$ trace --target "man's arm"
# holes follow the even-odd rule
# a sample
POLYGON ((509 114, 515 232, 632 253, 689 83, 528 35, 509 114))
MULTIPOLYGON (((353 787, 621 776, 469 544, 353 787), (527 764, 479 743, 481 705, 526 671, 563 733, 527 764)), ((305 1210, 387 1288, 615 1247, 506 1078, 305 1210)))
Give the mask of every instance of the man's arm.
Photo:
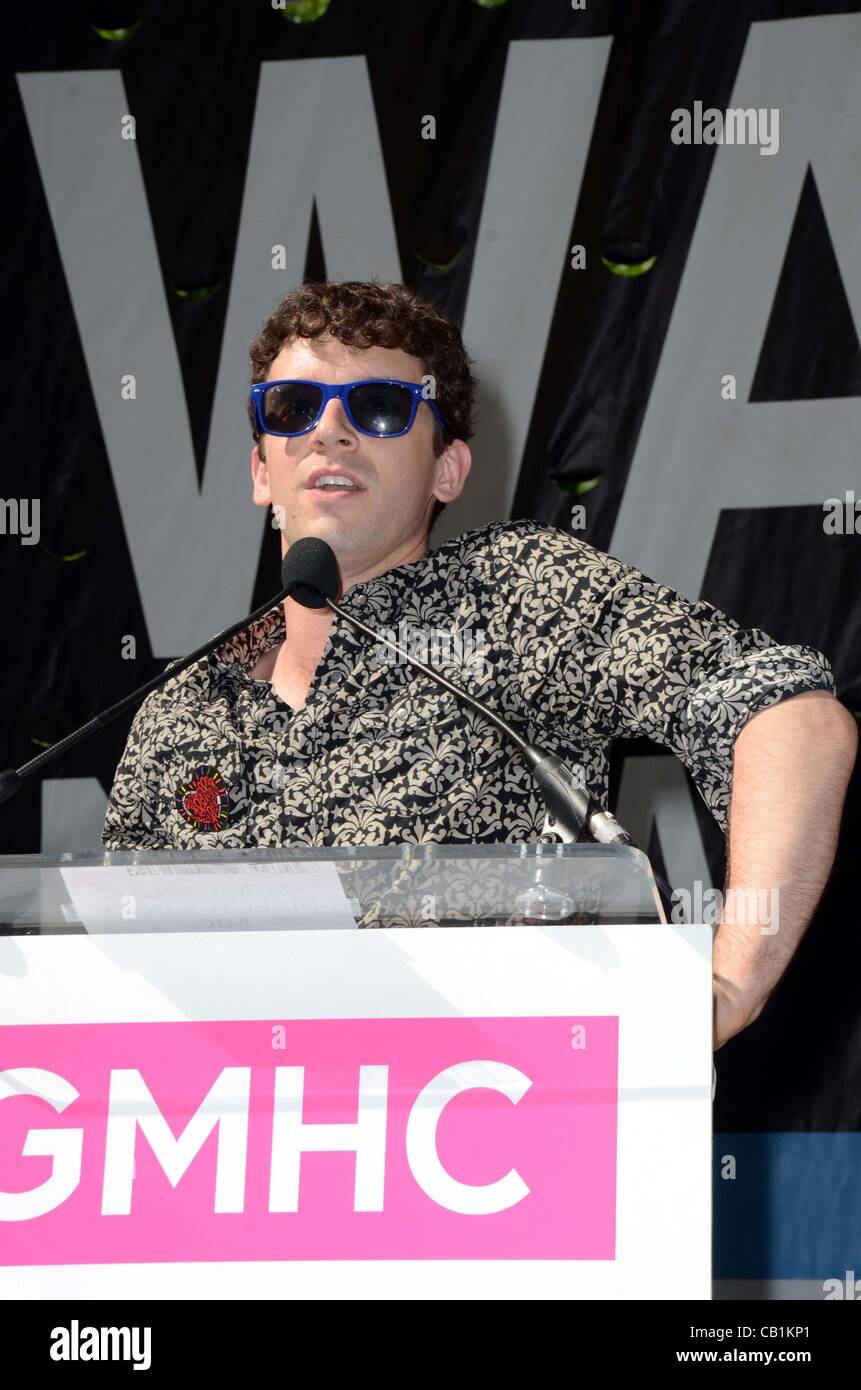
POLYGON ((728 869, 723 913, 714 942, 714 1045, 716 1049, 756 1018, 784 971, 812 917, 833 865, 845 794, 856 756, 859 733, 849 712, 827 690, 797 694, 756 713, 742 729, 734 745, 732 789, 730 804, 728 869))
POLYGON ((715 938, 715 1047, 756 1018, 796 948, 816 906, 833 862, 841 810, 858 743, 851 715, 834 699, 835 679, 825 656, 811 647, 780 643, 758 628, 744 628, 705 600, 692 601, 622 562, 566 536, 542 532, 528 539, 531 547, 558 565, 561 580, 547 591, 557 605, 555 630, 568 661, 550 662, 547 681, 560 717, 569 716, 587 735, 602 738, 645 736, 672 750, 689 771, 698 790, 728 838, 730 851, 724 917, 715 938), (777 905, 778 921, 745 924, 745 887, 754 892, 752 917, 769 917, 777 905))

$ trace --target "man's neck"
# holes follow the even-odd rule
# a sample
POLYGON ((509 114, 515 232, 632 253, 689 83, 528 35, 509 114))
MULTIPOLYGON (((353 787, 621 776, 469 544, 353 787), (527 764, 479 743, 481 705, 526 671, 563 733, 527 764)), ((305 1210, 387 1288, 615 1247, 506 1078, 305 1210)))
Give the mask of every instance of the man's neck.
MULTIPOLYGON (((305 607, 289 597, 284 602, 286 638, 280 650, 282 660, 314 671, 324 650, 334 615, 328 606, 316 609, 305 607)), ((420 540, 407 544, 388 557, 365 570, 354 572, 342 571, 342 591, 344 595, 355 585, 404 565, 413 563, 427 553, 428 535, 420 540)))

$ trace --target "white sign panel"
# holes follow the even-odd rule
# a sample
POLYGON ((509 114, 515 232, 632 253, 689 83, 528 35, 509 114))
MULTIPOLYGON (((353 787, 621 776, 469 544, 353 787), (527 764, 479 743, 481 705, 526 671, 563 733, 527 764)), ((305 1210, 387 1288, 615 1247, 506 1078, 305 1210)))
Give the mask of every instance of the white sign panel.
POLYGON ((0 1296, 8 1298, 515 1298, 542 1299, 709 1298, 711 1289, 711 928, 638 925, 151 933, 0 938, 0 1296))

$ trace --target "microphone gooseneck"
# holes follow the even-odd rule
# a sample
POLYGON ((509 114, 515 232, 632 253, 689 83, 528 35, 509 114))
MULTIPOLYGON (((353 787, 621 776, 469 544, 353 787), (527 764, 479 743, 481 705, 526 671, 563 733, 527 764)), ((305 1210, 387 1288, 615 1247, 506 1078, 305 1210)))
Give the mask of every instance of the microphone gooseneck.
POLYGON ((317 608, 327 605, 346 621, 375 641, 382 640, 410 664, 471 708, 515 745, 531 767, 546 806, 548 824, 563 840, 578 841, 587 831, 598 843, 632 845, 633 841, 609 813, 598 806, 565 761, 528 741, 507 721, 470 693, 413 656, 384 634, 376 632, 337 604, 334 597, 340 593, 340 574, 336 557, 330 546, 320 538, 310 537, 297 541, 290 547, 282 565, 282 587, 301 605, 317 608))

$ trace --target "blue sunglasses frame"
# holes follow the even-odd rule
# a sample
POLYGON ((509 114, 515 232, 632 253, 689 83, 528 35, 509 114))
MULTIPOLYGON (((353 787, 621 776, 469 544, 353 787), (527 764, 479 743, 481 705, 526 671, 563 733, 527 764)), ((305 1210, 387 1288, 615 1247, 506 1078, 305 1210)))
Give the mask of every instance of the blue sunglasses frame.
POLYGON ((362 434, 375 438, 396 438, 408 434, 414 423, 419 405, 423 400, 430 408, 442 431, 446 429, 444 419, 434 399, 423 396, 423 385, 412 382, 388 378, 368 378, 335 385, 308 379, 291 378, 254 383, 250 388, 249 397, 257 426, 262 433, 280 437, 297 437, 309 432, 317 425, 332 398, 340 398, 346 415, 352 427, 362 434), (354 387, 378 384, 393 385, 407 389, 411 396, 411 409, 408 421, 405 428, 391 434, 383 434, 365 429, 355 420, 349 402, 349 395, 354 387), (311 385, 321 390, 320 408, 314 419, 304 429, 292 432, 268 430, 263 420, 262 410, 264 393, 270 388, 286 384, 311 385))

